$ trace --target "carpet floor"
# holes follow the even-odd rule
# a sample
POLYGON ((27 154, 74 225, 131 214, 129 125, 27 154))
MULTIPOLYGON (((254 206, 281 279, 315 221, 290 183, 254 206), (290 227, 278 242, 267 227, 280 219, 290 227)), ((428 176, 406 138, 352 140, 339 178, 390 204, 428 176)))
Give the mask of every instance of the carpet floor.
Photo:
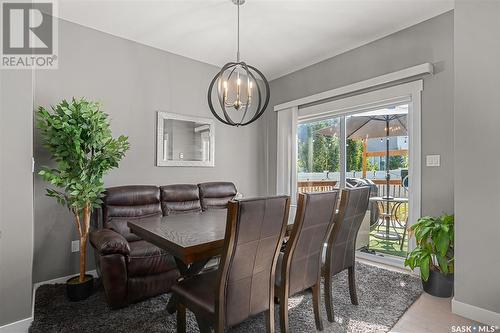
MULTIPOLYGON (((94 294, 86 300, 79 302, 69 302, 65 296, 65 285, 61 284, 42 285, 36 292, 34 320, 28 332, 35 333, 68 332, 75 333, 80 332, 111 333, 132 332, 163 333, 176 331, 176 316, 167 314, 165 307, 170 295, 163 295, 140 302, 118 310, 111 310, 106 304, 102 287, 97 286, 94 294)), ((387 270, 374 266, 358 263, 356 269, 359 305, 355 306, 350 303, 346 271, 337 275, 333 280, 335 323, 327 322, 324 305, 322 309, 324 332, 388 332, 421 293, 421 285, 419 277, 387 270)), ((289 304, 289 312, 290 332, 316 332, 311 293, 308 292, 291 297, 289 304)), ((230 333, 251 332, 265 332, 264 315, 259 315, 229 330, 230 333)), ((188 310, 187 332, 199 332, 193 315, 188 310)), ((276 306, 276 331, 279 332, 278 308, 276 306)))

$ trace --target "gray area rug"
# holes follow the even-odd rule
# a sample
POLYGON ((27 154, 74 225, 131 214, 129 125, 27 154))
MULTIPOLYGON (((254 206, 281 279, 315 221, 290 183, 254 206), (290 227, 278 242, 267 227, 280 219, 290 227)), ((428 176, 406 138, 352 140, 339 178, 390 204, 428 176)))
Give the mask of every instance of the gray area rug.
MULTIPOLYGON (((65 296, 65 284, 42 285, 36 292, 34 320, 29 331, 33 333, 66 332, 104 332, 108 333, 131 332, 163 333, 176 331, 176 315, 168 315, 165 308, 170 295, 163 295, 117 310, 112 310, 106 305, 103 290, 97 286, 95 293, 88 299, 80 302, 69 302, 65 296)), ((356 269, 359 305, 355 306, 350 303, 346 271, 337 275, 333 281, 335 316, 335 323, 328 323, 324 306, 322 308, 324 332, 388 332, 422 292, 419 278, 408 274, 404 274, 379 268, 374 266, 358 263, 356 269)), ((290 332, 316 332, 315 326, 311 294, 307 292, 292 297, 289 304, 290 332)), ((251 332, 265 332, 264 316, 257 316, 228 331, 232 333, 251 332)), ((193 315, 188 310, 187 332, 199 332, 193 315)), ((279 332, 278 308, 276 308, 276 331, 279 332)))

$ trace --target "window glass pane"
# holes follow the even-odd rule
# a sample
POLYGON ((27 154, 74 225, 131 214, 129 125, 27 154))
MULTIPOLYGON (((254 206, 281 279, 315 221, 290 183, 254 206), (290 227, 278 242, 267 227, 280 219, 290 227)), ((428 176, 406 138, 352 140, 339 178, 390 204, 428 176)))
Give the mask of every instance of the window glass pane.
POLYGON ((408 154, 409 148, 407 126, 408 105, 406 104, 351 115, 346 117, 346 187, 355 187, 361 185, 371 186, 371 201, 367 215, 358 233, 357 247, 372 252, 406 257, 408 236, 405 231, 408 214, 408 193, 407 189, 408 181, 408 154))
POLYGON ((297 170, 298 192, 321 192, 339 188, 345 182, 345 187, 371 186, 371 198, 369 207, 358 233, 356 248, 362 251, 377 254, 405 257, 408 249, 407 221, 408 217, 408 187, 411 185, 408 178, 408 158, 409 146, 407 126, 408 104, 403 104, 345 116, 328 118, 324 120, 299 123, 297 130, 297 170), (345 155, 341 152, 345 142, 345 155), (342 132, 345 137, 341 137, 341 128, 346 128, 342 132), (340 169, 345 165, 345 171, 340 169), (345 126, 341 125, 345 120, 345 126))
POLYGON ((316 192, 327 191, 335 188, 339 188, 340 184, 340 118, 332 118, 324 120, 299 124, 297 131, 297 150, 298 192, 316 192))

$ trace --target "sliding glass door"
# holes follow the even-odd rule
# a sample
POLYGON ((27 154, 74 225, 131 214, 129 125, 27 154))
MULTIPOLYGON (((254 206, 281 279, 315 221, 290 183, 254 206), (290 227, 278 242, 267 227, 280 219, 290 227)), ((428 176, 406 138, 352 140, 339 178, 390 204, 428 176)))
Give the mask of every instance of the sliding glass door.
POLYGON ((410 147, 408 125, 409 103, 379 107, 371 110, 356 111, 334 116, 311 119, 300 119, 297 126, 297 192, 327 191, 337 188, 349 188, 361 186, 371 186, 371 201, 363 223, 358 234, 357 247, 361 252, 387 256, 405 257, 408 250, 408 236, 406 231, 409 213, 409 151, 410 147))

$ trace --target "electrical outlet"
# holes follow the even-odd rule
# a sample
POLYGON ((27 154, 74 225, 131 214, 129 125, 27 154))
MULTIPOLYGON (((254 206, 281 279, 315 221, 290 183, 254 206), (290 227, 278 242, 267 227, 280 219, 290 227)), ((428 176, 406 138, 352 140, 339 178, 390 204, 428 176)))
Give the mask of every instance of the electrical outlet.
POLYGON ((75 240, 71 242, 71 252, 79 252, 80 248, 80 242, 79 240, 75 240))

